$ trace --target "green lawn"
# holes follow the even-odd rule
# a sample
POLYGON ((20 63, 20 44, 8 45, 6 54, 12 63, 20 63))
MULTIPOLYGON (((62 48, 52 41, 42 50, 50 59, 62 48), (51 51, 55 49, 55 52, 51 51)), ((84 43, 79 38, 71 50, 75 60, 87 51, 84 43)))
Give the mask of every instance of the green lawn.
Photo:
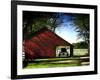
POLYGON ((73 58, 52 58, 48 59, 50 58, 46 59, 48 58, 44 59, 35 59, 35 62, 29 62, 28 65, 24 68, 47 68, 60 67, 67 67, 71 66, 69 67, 74 66, 81 66, 79 59, 79 57, 75 58, 77 57, 73 58))
MULTIPOLYGON (((88 54, 88 50, 86 49, 74 49, 73 53, 74 51, 74 56, 73 57, 61 58, 49 58, 39 59, 35 59, 32 61, 31 62, 29 61, 26 67, 23 68, 47 68, 60 67, 66 67, 77 66, 81 66, 81 63, 82 59, 80 62, 80 55, 81 57, 87 55, 85 56, 90 57, 86 54, 88 54)), ((88 60, 88 62, 89 62, 89 61, 88 60)))
POLYGON ((68 64, 66 64, 60 63, 62 64, 57 63, 59 64, 55 63, 54 64, 52 63, 48 63, 42 62, 44 63, 29 63, 27 67, 24 68, 49 68, 58 67, 62 67, 75 66, 80 66, 80 65, 75 63, 71 64, 72 63, 68 64))

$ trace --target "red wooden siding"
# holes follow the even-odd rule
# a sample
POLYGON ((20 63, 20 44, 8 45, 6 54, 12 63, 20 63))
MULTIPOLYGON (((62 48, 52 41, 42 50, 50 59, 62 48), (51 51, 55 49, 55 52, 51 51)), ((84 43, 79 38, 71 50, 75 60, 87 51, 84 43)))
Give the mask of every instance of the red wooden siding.
POLYGON ((59 46, 68 46, 66 45, 71 46, 73 46, 71 44, 64 40, 53 32, 45 28, 43 29, 42 29, 39 31, 35 33, 34 34, 32 38, 28 40, 25 40, 24 43, 24 47, 25 55, 26 55, 28 59, 32 59, 36 58, 40 57, 38 58, 51 57, 56 57, 56 47, 59 46))

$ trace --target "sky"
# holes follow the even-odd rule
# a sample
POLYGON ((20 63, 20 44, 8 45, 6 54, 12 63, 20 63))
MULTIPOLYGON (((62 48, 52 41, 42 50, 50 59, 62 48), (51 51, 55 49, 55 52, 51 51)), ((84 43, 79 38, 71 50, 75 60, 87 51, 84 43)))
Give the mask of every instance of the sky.
POLYGON ((64 19, 64 23, 63 23, 58 27, 56 28, 55 33, 65 40, 72 44, 72 43, 76 43, 77 42, 82 41, 82 39, 78 39, 78 34, 75 30, 75 26, 74 28, 73 25, 69 25, 71 24, 71 22, 66 19, 70 19, 69 18, 69 16, 64 16, 64 18, 67 18, 65 19, 64 19))
POLYGON ((82 39, 78 39, 77 33, 78 34, 75 30, 75 26, 73 25, 69 25, 73 23, 72 22, 73 15, 74 15, 76 14, 64 13, 51 13, 47 12, 49 13, 43 12, 34 12, 24 11, 24 16, 23 14, 24 18, 22 19, 28 19, 32 17, 33 17, 34 20, 34 16, 36 18, 37 17, 38 19, 41 15, 42 13, 43 17, 41 18, 45 18, 45 15, 49 14, 48 15, 54 14, 55 17, 59 16, 56 21, 59 23, 56 28, 55 31, 56 34, 62 38, 70 43, 75 43, 81 41, 82 41, 82 39))
POLYGON ((71 43, 75 43, 81 41, 82 41, 82 39, 78 39, 77 36, 77 32, 73 30, 75 29, 73 28, 71 28, 68 26, 69 27, 63 26, 59 27, 57 27, 55 31, 55 33, 65 40, 71 43))

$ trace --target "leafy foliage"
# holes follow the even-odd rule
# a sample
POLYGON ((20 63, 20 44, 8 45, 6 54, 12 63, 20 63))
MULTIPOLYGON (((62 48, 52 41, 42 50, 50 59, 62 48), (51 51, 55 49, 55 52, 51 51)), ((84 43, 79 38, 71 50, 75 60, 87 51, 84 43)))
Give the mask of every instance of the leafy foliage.
POLYGON ((78 15, 74 15, 73 20, 73 24, 75 25, 75 29, 78 33, 78 38, 83 38, 83 40, 87 42, 89 45, 89 15, 87 14, 82 14, 80 15, 79 13, 78 15))
POLYGON ((45 27, 46 27, 51 30, 54 31, 55 31, 55 29, 58 25, 62 23, 62 18, 59 16, 63 15, 59 13, 55 13, 45 12, 46 13, 42 12, 37 12, 23 11, 23 29, 25 36, 24 34, 24 38, 25 40, 26 36, 39 30, 45 27))
POLYGON ((77 49, 88 49, 88 44, 86 42, 82 41, 83 42, 73 43, 74 48, 77 49))

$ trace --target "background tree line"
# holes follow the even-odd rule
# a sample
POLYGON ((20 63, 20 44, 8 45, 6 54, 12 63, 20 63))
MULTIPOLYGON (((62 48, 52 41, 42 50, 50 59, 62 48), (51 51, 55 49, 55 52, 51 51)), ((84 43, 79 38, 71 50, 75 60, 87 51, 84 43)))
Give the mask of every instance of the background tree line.
POLYGON ((88 49, 88 44, 84 41, 80 41, 82 42, 73 43, 74 49, 88 49))

